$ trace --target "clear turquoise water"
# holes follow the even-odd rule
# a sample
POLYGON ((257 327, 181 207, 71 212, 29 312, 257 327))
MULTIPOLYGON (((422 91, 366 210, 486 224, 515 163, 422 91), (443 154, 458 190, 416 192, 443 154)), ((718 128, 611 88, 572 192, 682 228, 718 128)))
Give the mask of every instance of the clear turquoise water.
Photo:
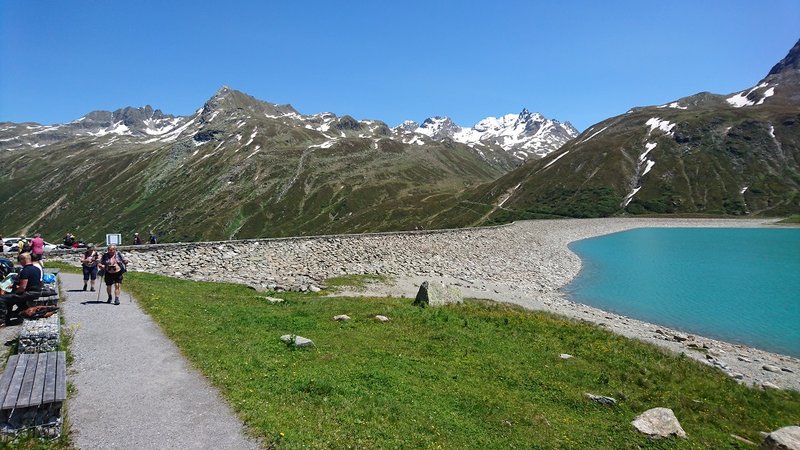
POLYGON ((569 247, 582 258, 583 268, 577 278, 563 290, 575 301, 639 319, 706 336, 743 344, 779 353, 800 357, 800 229, 751 229, 643 228, 575 242, 569 247))

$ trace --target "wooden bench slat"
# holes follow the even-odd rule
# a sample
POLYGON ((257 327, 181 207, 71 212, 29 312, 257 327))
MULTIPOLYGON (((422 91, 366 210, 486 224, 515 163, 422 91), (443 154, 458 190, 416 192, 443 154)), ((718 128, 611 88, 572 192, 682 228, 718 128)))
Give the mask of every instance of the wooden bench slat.
POLYGON ((21 355, 17 362, 9 387, 3 402, 2 409, 11 409, 15 407, 23 380, 27 363, 27 358, 24 358, 25 355, 21 355))
POLYGON ((38 354, 26 354, 22 356, 27 358, 26 369, 18 398, 17 397, 16 407, 28 407, 31 403, 31 394, 36 375, 38 358, 38 354))
POLYGON ((47 364, 47 353, 38 353, 36 356, 36 369, 34 382, 32 386, 30 395, 27 403, 18 402, 17 407, 22 407, 40 405, 42 404, 43 393, 44 389, 47 364))
POLYGON ((3 373, 2 378, 0 378, 0 407, 1 407, 7 394, 9 388, 15 371, 19 355, 12 355, 9 359, 7 363, 5 371, 3 373))
POLYGON ((47 352, 47 360, 45 380, 45 384, 43 392, 42 403, 49 403, 54 401, 56 388, 56 362, 57 356, 55 352, 47 352))
POLYGON ((57 353, 57 368, 56 379, 55 402, 65 401, 67 397, 66 382, 66 353, 62 351, 57 353))

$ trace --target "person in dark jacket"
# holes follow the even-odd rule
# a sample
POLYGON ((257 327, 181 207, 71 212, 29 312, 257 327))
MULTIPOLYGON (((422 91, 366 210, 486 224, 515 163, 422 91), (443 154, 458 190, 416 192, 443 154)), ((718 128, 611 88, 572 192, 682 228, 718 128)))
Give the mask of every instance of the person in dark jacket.
POLYGON ((10 324, 9 319, 14 307, 17 307, 17 312, 28 307, 28 303, 40 297, 42 286, 42 272, 40 268, 32 263, 31 255, 28 253, 21 253, 18 258, 19 263, 23 266, 17 277, 16 283, 11 293, 0 296, 0 314, 4 323, 0 326, 6 326, 10 324))

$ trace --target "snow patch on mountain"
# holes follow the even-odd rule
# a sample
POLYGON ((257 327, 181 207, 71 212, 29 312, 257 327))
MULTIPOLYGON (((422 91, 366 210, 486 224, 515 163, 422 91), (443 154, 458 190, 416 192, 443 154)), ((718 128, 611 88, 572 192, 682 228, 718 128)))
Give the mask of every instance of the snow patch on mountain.
POLYGON ((673 135, 672 130, 676 124, 672 123, 667 120, 663 120, 655 117, 647 120, 645 124, 649 127, 648 134, 649 136, 654 130, 658 129, 667 134, 671 136, 673 135))
POLYGON ((594 133, 580 142, 578 143, 584 143, 590 140, 607 129, 609 127, 607 126, 594 133))
POLYGON ((667 104, 658 106, 657 108, 669 108, 685 110, 689 108, 686 106, 681 106, 677 101, 667 104))
POLYGON ((647 160, 646 163, 646 165, 642 173, 642 177, 643 176, 649 172, 655 164, 655 161, 651 160, 647 160))
POLYGON ((640 155, 639 160, 641 162, 645 160, 647 156, 657 145, 657 143, 646 143, 645 147, 645 151, 640 155))
POLYGON ((769 83, 763 82, 746 92, 742 91, 726 99, 726 102, 732 106, 738 108, 748 106, 759 105, 763 104, 764 100, 774 94, 774 86, 767 89, 762 93, 762 97, 756 102, 753 98, 752 94, 760 89, 767 88, 769 83))
POLYGON ((763 96, 755 105, 759 105, 763 104, 765 100, 769 97, 770 97, 775 94, 774 93, 775 88, 774 87, 770 87, 770 88, 764 91, 763 96))

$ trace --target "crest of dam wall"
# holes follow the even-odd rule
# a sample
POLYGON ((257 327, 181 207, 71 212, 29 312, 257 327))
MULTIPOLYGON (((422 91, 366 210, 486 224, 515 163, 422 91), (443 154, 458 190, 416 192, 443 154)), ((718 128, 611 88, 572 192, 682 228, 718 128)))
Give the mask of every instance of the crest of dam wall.
MULTIPOLYGON (((460 280, 466 285, 489 279, 495 282, 530 283, 530 272, 551 272, 548 277, 538 276, 534 286, 539 290, 556 287, 573 273, 548 264, 548 252, 541 247, 536 228, 523 223, 502 226, 460 229, 260 239, 125 246, 118 247, 130 261, 129 270, 147 272, 200 281, 221 281, 245 284, 259 290, 305 290, 324 285, 324 279, 342 275, 376 274, 391 277, 419 276, 444 277, 460 280)), ((57 256, 68 258, 68 251, 57 256)))

